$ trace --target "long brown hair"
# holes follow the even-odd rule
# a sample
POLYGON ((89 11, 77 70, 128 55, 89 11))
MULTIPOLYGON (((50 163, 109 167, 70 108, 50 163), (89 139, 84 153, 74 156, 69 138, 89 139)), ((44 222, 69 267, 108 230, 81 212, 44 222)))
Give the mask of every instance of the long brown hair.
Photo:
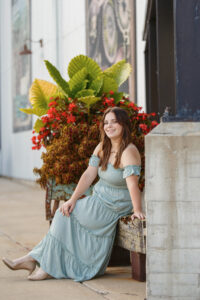
POLYGON ((122 127, 122 134, 120 147, 116 156, 115 162, 114 165, 115 168, 118 168, 120 164, 121 156, 124 150, 131 142, 131 124, 130 119, 127 112, 121 108, 117 107, 112 107, 110 108, 109 108, 105 111, 100 124, 101 143, 102 145, 101 152, 100 165, 102 169, 102 170, 106 170, 110 155, 112 144, 111 146, 111 141, 107 136, 104 130, 104 121, 107 114, 111 112, 114 113, 117 121, 122 127))

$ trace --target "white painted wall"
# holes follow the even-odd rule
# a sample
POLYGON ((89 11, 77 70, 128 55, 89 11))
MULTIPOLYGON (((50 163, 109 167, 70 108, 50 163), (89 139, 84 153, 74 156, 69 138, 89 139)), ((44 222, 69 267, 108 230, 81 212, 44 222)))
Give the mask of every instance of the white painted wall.
POLYGON ((67 72, 67 68, 70 61, 74 56, 82 54, 86 54, 86 32, 85 5, 85 1, 79 0, 74 1, 72 0, 68 1, 64 0, 58 0, 59 6, 58 8, 59 24, 60 54, 59 68, 65 78, 68 78, 67 72))
MULTIPOLYGON (((32 40, 37 41, 42 38, 44 42, 44 48, 40 47, 39 43, 32 43, 32 81, 36 78, 44 79, 52 81, 42 60, 46 59, 50 61, 58 67, 64 75, 67 75, 67 66, 72 57, 80 53, 85 53, 85 10, 84 1, 80 0, 73 1, 41 0, 32 1, 32 40), (56 20, 56 9, 58 5, 59 10, 60 30, 57 35, 56 29, 57 27, 56 20), (57 38, 59 38, 61 56, 57 55, 57 38)), ((1 30, 0 34, 1 40, 1 140, 2 146, 0 152, 0 175, 18 178, 34 180, 35 177, 32 171, 34 167, 39 167, 42 162, 40 159, 41 151, 35 151, 31 150, 31 143, 32 131, 25 131, 17 133, 12 133, 12 88, 11 81, 12 75, 11 46, 11 0, 0 0, 0 26, 1 30)))
MULTIPOLYGON (((50 61, 58 67, 62 74, 67 80, 67 67, 71 59, 77 55, 86 53, 86 35, 85 12, 85 0, 35 0, 30 3, 32 3, 32 40, 37 41, 42 38, 44 42, 44 48, 40 47, 39 43, 32 43, 32 81, 36 78, 52 81, 42 60, 46 59, 50 61)), ((0 150, 0 175, 31 180, 36 180, 32 171, 34 167, 40 167, 41 163, 40 157, 42 151, 35 151, 31 150, 31 145, 32 130, 15 133, 12 132, 12 85, 11 80, 12 71, 11 50, 11 0, 0 0, 0 17, 1 73, 1 89, 0 93, 1 101, 1 140, 2 146, 0 150)), ((143 56, 144 44, 142 40, 142 34, 144 23, 146 0, 136 0, 137 14, 137 74, 138 80, 137 82, 138 104, 144 107, 145 99, 144 68, 143 56)))
MULTIPOLYGON (((12 81, 11 83, 13 64, 12 66, 11 47, 11 1, 2 0, 0 1, 1 43, 1 140, 2 144, 1 155, 1 167, 0 174, 5 176, 28 179, 35 179, 32 170, 34 166, 40 166, 41 162, 40 158, 41 152, 31 151, 31 130, 17 133, 13 133, 12 128, 12 81)), ((39 43, 32 43, 32 78, 49 78, 42 61, 45 58, 55 62, 55 30, 54 19, 53 0, 43 0, 42 2, 38 0, 34 0, 32 3, 32 39, 36 41, 43 37, 45 44, 44 48, 40 48, 39 43), (45 43, 46 39, 49 43, 45 43)))

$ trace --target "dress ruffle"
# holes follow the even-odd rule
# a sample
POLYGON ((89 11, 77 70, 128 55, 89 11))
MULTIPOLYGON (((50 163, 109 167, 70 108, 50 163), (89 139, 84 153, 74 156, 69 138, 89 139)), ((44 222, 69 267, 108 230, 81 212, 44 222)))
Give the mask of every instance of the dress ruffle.
POLYGON ((98 167, 100 159, 99 157, 95 155, 91 155, 90 159, 89 160, 89 165, 91 166, 98 167))
POLYGON ((132 175, 140 176, 141 168, 141 166, 135 165, 127 165, 129 166, 125 166, 124 169, 123 174, 123 178, 125 178, 132 175))
POLYGON ((70 278, 76 280, 74 281, 79 281, 88 280, 94 277, 99 271, 97 266, 93 264, 89 265, 83 263, 76 257, 65 248, 64 245, 48 232, 48 233, 41 242, 38 246, 39 254, 37 256, 37 252, 31 253, 30 251, 29 255, 30 255, 39 262, 40 267, 46 272, 52 276, 57 279, 64 278, 70 278))

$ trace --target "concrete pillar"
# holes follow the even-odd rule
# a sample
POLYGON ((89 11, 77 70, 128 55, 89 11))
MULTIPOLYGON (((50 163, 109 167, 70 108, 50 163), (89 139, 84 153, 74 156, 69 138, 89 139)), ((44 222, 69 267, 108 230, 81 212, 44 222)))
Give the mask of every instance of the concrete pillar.
POLYGON ((155 300, 159 299, 166 300, 200 300, 200 122, 171 122, 160 124, 146 136, 145 141, 146 163, 146 174, 145 197, 147 209, 146 213, 147 217, 147 300, 155 300))

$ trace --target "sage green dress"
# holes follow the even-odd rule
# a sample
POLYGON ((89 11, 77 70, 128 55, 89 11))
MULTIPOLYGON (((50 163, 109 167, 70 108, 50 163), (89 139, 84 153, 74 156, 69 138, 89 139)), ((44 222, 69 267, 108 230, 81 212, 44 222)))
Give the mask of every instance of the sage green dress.
POLYGON ((42 239, 40 243, 33 248, 29 255, 36 259, 42 269, 55 278, 69 278, 81 282, 103 274, 108 264, 111 253, 116 231, 117 220, 122 216, 131 213, 133 208, 129 192, 127 187, 125 178, 133 174, 139 176, 140 174, 140 166, 132 165, 127 166, 123 169, 119 168, 115 169, 112 164, 108 163, 107 170, 103 171, 98 167, 100 159, 96 156, 92 155, 89 162, 90 165, 98 168, 99 181, 94 185, 92 195, 83 198, 77 201, 74 209, 69 217, 63 216, 59 209, 56 212, 50 228, 46 236, 42 239))

